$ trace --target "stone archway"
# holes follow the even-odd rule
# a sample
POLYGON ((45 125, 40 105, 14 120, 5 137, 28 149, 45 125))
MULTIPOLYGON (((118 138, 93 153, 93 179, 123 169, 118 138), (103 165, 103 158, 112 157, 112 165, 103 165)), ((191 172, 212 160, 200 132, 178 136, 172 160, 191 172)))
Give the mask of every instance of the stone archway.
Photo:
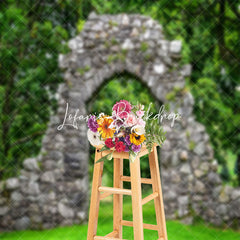
POLYGON ((161 25, 149 17, 138 15, 105 15, 99 16, 92 13, 80 34, 69 41, 70 53, 64 56, 60 54, 59 61, 60 67, 65 70, 64 76, 65 82, 60 85, 57 93, 59 106, 56 115, 51 117, 48 129, 44 138, 41 152, 37 158, 25 159, 24 168, 18 178, 8 179, 0 190, 8 193, 1 197, 0 210, 0 228, 7 229, 42 228, 49 228, 58 225, 66 225, 86 221, 88 206, 88 153, 89 149, 86 124, 84 121, 78 121, 77 129, 70 126, 64 126, 60 131, 56 128, 62 123, 65 116, 66 103, 69 103, 69 112, 73 117, 78 110, 78 115, 86 115, 86 103, 98 87, 107 79, 117 73, 127 71, 142 79, 157 99, 165 104, 169 105, 170 111, 178 111, 182 116, 182 120, 175 124, 174 128, 164 125, 167 132, 167 139, 161 151, 161 162, 166 215, 168 219, 179 218, 187 223, 191 223, 194 215, 200 215, 204 219, 216 225, 227 223, 231 225, 233 221, 238 228, 240 224, 240 190, 228 186, 224 187, 217 172, 217 163, 213 159, 213 152, 209 144, 209 138, 205 131, 205 127, 196 122, 192 112, 194 102, 191 93, 185 90, 185 77, 190 75, 190 65, 180 67, 178 61, 180 57, 181 41, 167 41, 164 37, 161 25))

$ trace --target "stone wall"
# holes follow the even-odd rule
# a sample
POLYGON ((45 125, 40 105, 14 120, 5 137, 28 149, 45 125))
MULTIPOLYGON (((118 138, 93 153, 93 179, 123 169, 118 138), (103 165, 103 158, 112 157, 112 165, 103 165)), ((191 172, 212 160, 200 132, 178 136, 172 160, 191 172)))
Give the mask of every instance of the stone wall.
POLYGON ((149 88, 152 94, 160 101, 169 107, 170 111, 178 111, 182 116, 182 120, 178 122, 171 128, 169 123, 164 122, 164 127, 167 132, 167 139, 161 151, 161 169, 166 216, 169 219, 181 219, 186 223, 192 223, 194 216, 200 216, 207 221, 219 226, 226 223, 229 227, 240 227, 240 189, 224 186, 217 172, 217 163, 213 156, 213 151, 209 143, 209 138, 204 127, 196 121, 192 113, 194 101, 192 95, 185 87, 185 78, 191 74, 191 65, 179 66, 179 60, 181 56, 181 42, 177 40, 168 41, 164 38, 162 26, 149 17, 138 15, 105 15, 99 16, 92 13, 80 34, 69 41, 70 53, 64 56, 60 54, 59 61, 60 67, 64 69, 64 75, 65 83, 60 85, 57 93, 59 106, 56 115, 51 117, 48 129, 42 143, 42 148, 38 157, 26 159, 19 176, 0 183, 0 228, 4 230, 32 228, 47 228, 86 221, 88 214, 88 194, 89 190, 88 175, 88 165, 89 147, 86 134, 87 130, 85 121, 77 121, 76 128, 67 125, 60 131, 56 129, 63 121, 65 115, 66 103, 69 103, 69 112, 74 116, 77 110, 77 115, 86 115, 86 103, 98 90, 105 80, 116 74, 126 71, 139 77, 149 88))

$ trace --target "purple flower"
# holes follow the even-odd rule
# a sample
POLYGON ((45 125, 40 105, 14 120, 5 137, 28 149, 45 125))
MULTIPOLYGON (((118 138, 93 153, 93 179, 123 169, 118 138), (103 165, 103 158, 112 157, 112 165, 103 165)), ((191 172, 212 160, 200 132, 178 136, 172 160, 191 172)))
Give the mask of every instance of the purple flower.
POLYGON ((139 152, 141 148, 141 145, 134 145, 133 143, 132 148, 132 150, 135 152, 139 152))
POLYGON ((88 125, 89 129, 93 132, 97 132, 97 130, 99 126, 97 123, 96 118, 93 114, 88 120, 88 125))
POLYGON ((129 152, 129 148, 126 144, 125 146, 125 148, 124 152, 129 152))
POLYGON ((130 136, 128 134, 125 138, 125 142, 129 147, 131 145, 130 138, 130 136))

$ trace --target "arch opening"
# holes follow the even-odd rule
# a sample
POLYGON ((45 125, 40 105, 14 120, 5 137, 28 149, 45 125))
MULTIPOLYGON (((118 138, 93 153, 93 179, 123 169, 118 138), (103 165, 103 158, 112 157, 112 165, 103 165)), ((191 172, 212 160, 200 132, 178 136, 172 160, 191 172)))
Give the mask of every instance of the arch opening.
MULTIPOLYGON (((88 114, 95 113, 98 115, 101 111, 111 116, 112 112, 112 106, 118 101, 122 99, 127 100, 133 104, 141 103, 145 106, 144 110, 147 111, 149 106, 151 112, 154 114, 158 114, 158 110, 162 103, 154 97, 147 85, 138 77, 126 71, 123 72, 116 74, 109 78, 105 80, 101 86, 97 88, 90 99, 88 100, 86 105, 88 114)), ((103 181, 103 185, 112 186, 113 182, 113 161, 108 161, 104 166, 103 181)), ((150 176, 148 157, 146 156, 141 158, 141 176, 145 178, 149 178, 150 176)), ((94 147, 90 146, 90 151, 89 164, 90 162, 89 172, 90 180, 93 172, 94 155, 95 151, 94 147)), ((124 175, 129 175, 129 168, 128 163, 125 159, 124 164, 124 175)), ((124 188, 130 188, 130 183, 126 182, 124 184, 124 188)), ((148 185, 143 185, 144 188, 148 189, 151 187, 148 185)))

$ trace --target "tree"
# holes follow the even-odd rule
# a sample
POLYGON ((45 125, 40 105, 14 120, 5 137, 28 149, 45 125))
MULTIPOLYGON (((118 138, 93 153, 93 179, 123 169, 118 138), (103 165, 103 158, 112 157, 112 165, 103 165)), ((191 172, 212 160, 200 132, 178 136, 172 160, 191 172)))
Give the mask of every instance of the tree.
POLYGON ((51 1, 36 1, 33 5, 32 1, 10 1, 1 1, 0 6, 0 56, 1 60, 0 71, 0 173, 0 179, 16 174, 24 158, 37 154, 40 148, 41 138, 45 130, 50 113, 56 104, 53 94, 56 90, 58 83, 62 81, 57 61, 59 53, 66 51, 66 41, 69 37, 69 33, 75 34, 75 23, 79 17, 73 4, 79 1, 73 1, 54 3, 51 1), (69 17, 67 21, 65 17, 69 17))

